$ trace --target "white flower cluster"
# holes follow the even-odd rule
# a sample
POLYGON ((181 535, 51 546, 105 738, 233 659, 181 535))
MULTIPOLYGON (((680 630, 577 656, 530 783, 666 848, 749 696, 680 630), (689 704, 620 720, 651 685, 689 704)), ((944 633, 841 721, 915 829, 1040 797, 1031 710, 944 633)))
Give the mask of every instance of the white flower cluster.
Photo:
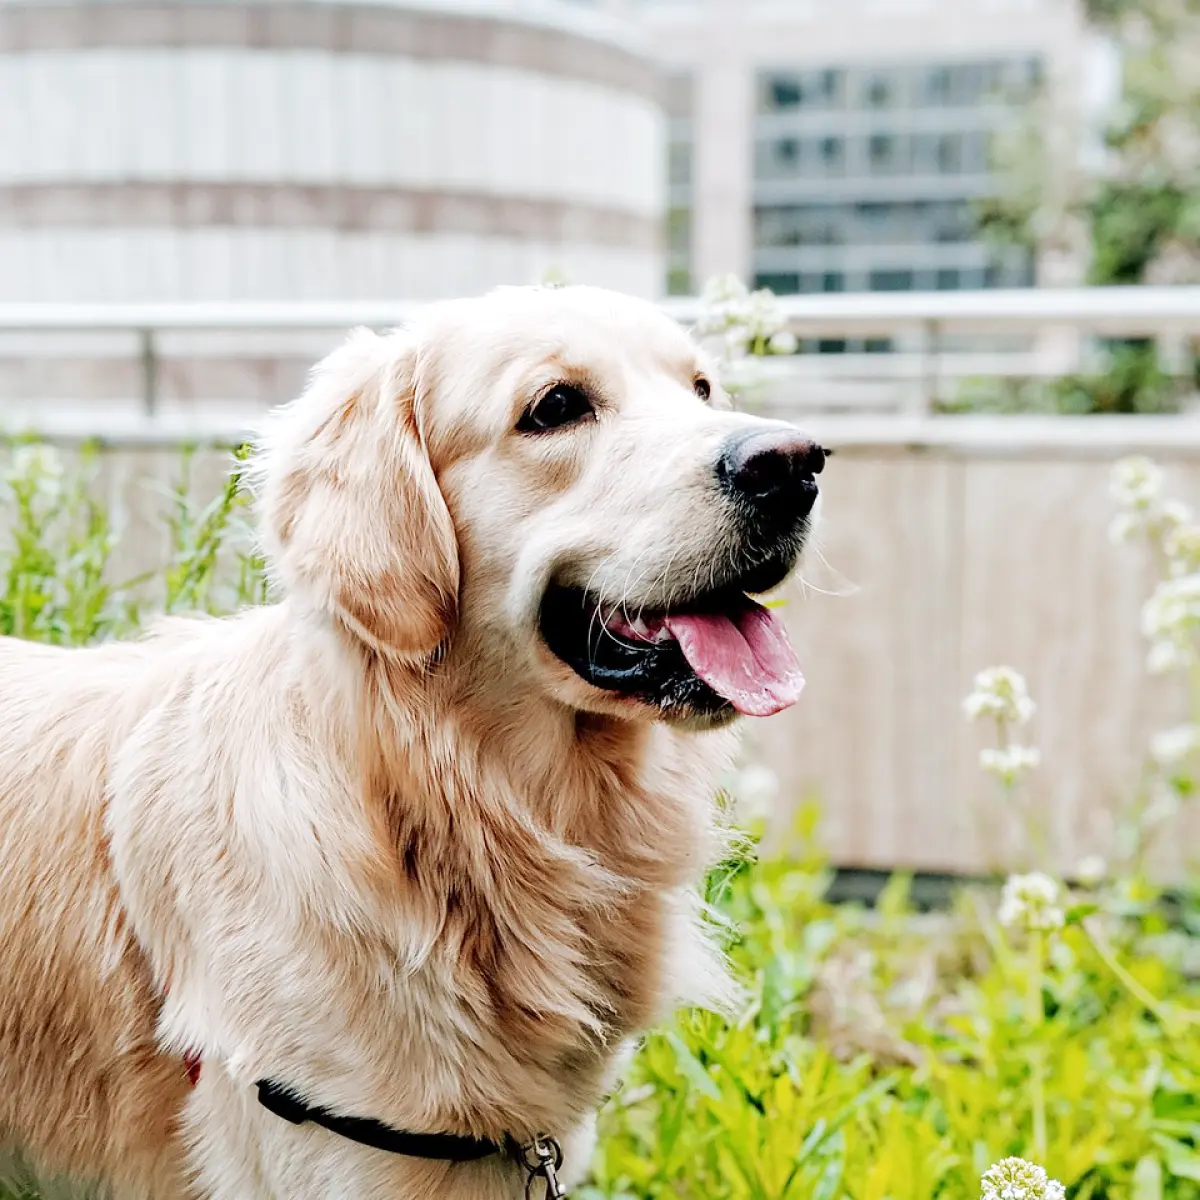
POLYGON ((1156 674, 1196 665, 1200 658, 1197 642, 1200 634, 1200 527, 1187 505, 1163 497, 1163 472, 1152 460, 1139 456, 1119 460, 1113 468, 1109 489, 1120 510, 1110 526, 1110 535, 1117 543, 1144 534, 1160 548, 1166 561, 1167 580, 1161 583, 1142 610, 1143 633, 1151 643, 1148 664, 1150 671, 1156 674))
POLYGON ((29 443, 16 446, 3 479, 14 490, 27 491, 37 498, 47 501, 54 501, 60 495, 65 471, 62 457, 53 446, 40 443, 29 443))
POLYGON ((1079 861, 1075 869, 1075 876, 1081 886, 1088 888, 1094 888, 1099 886, 1105 879, 1108 873, 1108 864, 1102 856, 1096 855, 1088 855, 1079 861))
POLYGON ((1200 572, 1200 524, 1182 521, 1173 525, 1164 535, 1163 547, 1168 560, 1168 571, 1174 578, 1200 572))
POLYGON ((997 916, 1000 922, 1007 927, 1022 928, 1029 931, 1051 931, 1062 927, 1065 921, 1065 914, 1061 904, 1061 890, 1059 884, 1045 874, 1035 872, 1023 875, 1017 874, 1010 876, 1005 883, 997 916))
POLYGON ((1161 674, 1173 669, 1190 667, 1197 662, 1197 641, 1200 634, 1200 572, 1172 577, 1161 582, 1142 609, 1142 632, 1151 643, 1148 665, 1152 673, 1161 674))
POLYGON ((1145 512, 1151 511, 1161 502, 1164 478, 1162 470, 1151 460, 1143 456, 1132 456, 1119 460, 1113 467, 1110 482, 1110 494, 1121 507, 1130 511, 1145 512))
POLYGON ((980 751, 979 759, 981 768, 1007 786, 1011 787, 1028 771, 1038 767, 1041 761, 1040 751, 1034 748, 1017 745, 1011 745, 1003 748, 985 748, 980 751))
POLYGON ((1200 752, 1200 726, 1193 724, 1185 724, 1174 728, 1162 731, 1155 735, 1151 744, 1151 756, 1160 767, 1174 767, 1185 763, 1200 752))
POLYGON ((1163 497, 1164 474, 1159 466, 1141 455, 1120 460, 1114 465, 1110 480, 1110 494, 1117 504, 1119 510, 1109 527, 1110 538, 1115 543, 1130 541, 1139 534, 1144 533, 1161 538, 1169 537, 1173 531, 1192 523, 1192 512, 1186 505, 1163 497))
POLYGON ((1047 1172, 1043 1168, 1018 1157, 1009 1157, 995 1164, 984 1174, 981 1184, 981 1200, 1065 1200, 1065 1189, 1061 1183, 1048 1177, 1047 1172))
POLYGON ((767 819, 775 806, 780 790, 780 782, 774 771, 762 764, 748 764, 736 772, 729 784, 728 790, 736 805, 737 816, 741 822, 749 823, 767 819))
POLYGON ((702 336, 719 335, 724 338, 726 356, 737 357, 747 354, 792 354, 797 348, 797 340, 786 328, 786 320, 773 293, 766 289, 751 292, 735 275, 716 276, 707 284, 701 296, 702 314, 695 331, 702 336))
POLYGON ((1026 725, 1036 711, 1036 706, 1029 696, 1025 679, 1021 674, 1006 666, 997 666, 978 672, 973 683, 973 689, 963 702, 964 710, 969 720, 990 717, 1007 724, 1026 725))

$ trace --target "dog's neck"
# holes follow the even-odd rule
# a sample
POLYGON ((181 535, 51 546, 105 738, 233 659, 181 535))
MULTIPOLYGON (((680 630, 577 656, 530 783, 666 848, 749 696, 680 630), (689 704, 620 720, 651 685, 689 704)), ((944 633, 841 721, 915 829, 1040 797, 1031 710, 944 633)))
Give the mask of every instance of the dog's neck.
MULTIPOLYGON (((500 712, 475 706, 461 695, 449 706, 437 675, 397 674, 395 667, 375 658, 367 662, 368 711, 385 714, 361 749, 370 802, 390 864, 379 886, 399 895, 420 943, 408 948, 411 960, 453 962, 459 1002, 475 1008, 502 1027, 498 1042, 531 1080, 562 1079, 546 1097, 555 1105, 594 1105, 607 1063, 620 1041, 661 1017, 676 1001, 710 999, 700 992, 721 980, 695 923, 687 889, 698 882, 716 846, 712 800, 728 737, 686 738, 660 726, 573 715, 539 697, 513 698, 500 712), (696 758, 710 760, 705 773, 696 772, 696 758), (667 951, 689 960, 666 964, 667 951)), ((498 1076, 515 1069, 508 1061, 494 1065, 498 1076)))

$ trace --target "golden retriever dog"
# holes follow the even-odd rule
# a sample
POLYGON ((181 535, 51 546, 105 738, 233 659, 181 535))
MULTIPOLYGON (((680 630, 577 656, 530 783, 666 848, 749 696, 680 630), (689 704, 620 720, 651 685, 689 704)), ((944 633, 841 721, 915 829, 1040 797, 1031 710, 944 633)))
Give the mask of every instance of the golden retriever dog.
POLYGON ((216 1200, 505 1200, 563 1193, 587 1169, 594 1115, 635 1035, 679 1003, 718 1003, 726 985, 695 891, 719 839, 715 796, 735 714, 768 715, 796 701, 804 681, 777 616, 753 599, 789 576, 812 520, 823 453, 790 425, 734 412, 705 355, 655 306, 596 289, 504 288, 483 298, 432 306, 413 328, 383 336, 361 330, 316 368, 305 394, 266 421, 252 472, 259 522, 280 599, 227 619, 167 619, 136 641, 76 650, 0 641, 0 1173, 111 1200, 194 1197, 216 1200))

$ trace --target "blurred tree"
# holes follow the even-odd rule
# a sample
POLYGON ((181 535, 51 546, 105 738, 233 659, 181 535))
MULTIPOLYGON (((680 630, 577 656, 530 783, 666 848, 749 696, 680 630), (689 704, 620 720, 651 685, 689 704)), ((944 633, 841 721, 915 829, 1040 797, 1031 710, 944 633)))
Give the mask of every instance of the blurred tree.
POLYGON ((1083 0, 1091 20, 1112 39, 1120 57, 1121 95, 1105 131, 1103 152, 1088 154, 1086 118, 1080 111, 1066 111, 1062 99, 1045 88, 1030 106, 1029 119, 996 139, 995 156, 1005 184, 1000 195, 980 206, 982 227, 1000 241, 1035 247, 1045 262, 1060 256, 1087 264, 1087 280, 1098 285, 1138 283, 1176 284, 1200 282, 1200 4, 1195 0, 1083 0))
MULTIPOLYGON (((1200 283, 1200 0, 1082 0, 1090 20, 1112 43, 1120 68, 1119 94, 1097 139, 1094 118, 1051 83, 1041 87, 1026 109, 1026 117, 996 137, 992 152, 1003 186, 997 196, 980 204, 977 214, 984 232, 999 243, 1027 246, 1039 256, 1039 281, 1050 284, 1086 281, 1094 285, 1200 283)), ((1022 396, 1005 402, 1019 409, 1042 406, 1059 412, 1159 412, 1176 410, 1184 392, 1200 388, 1200 361, 1195 340, 1184 355, 1191 360, 1191 380, 1164 375, 1159 347, 1145 340, 1110 340, 1107 367, 1097 374, 1060 380, 1038 391, 1037 405, 1022 396)))

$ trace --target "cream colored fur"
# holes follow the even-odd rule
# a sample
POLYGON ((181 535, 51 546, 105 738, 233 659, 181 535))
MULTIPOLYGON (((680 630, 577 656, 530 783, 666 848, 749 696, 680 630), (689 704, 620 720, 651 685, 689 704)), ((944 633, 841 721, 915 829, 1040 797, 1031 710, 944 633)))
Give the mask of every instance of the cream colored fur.
POLYGON ((504 1159, 452 1166, 384 1154, 310 1126, 294 1128, 257 1105, 253 1082, 264 1075, 288 1083, 325 1107, 411 1129, 497 1136, 547 1131, 564 1141, 568 1182, 587 1167, 593 1115, 632 1036, 680 1002, 719 999, 724 977, 706 941, 693 891, 715 847, 712 795, 731 748, 728 733, 692 734, 656 721, 653 710, 594 691, 550 656, 535 633, 538 602, 551 575, 577 579, 630 604, 664 603, 712 570, 732 535, 709 481, 716 446, 752 419, 696 399, 692 379, 712 370, 682 332, 653 307, 592 289, 513 289, 436 308, 418 329, 382 337, 360 331, 317 370, 306 394, 271 417, 255 465, 263 534, 283 599, 228 619, 164 620, 141 641, 72 651, 0 640, 0 1151, 39 1176, 120 1200, 193 1196, 222 1200, 349 1198, 515 1200, 525 1178, 504 1159), (512 431, 526 403, 550 382, 583 376, 605 397, 603 418, 587 430, 534 439, 512 431), (190 1049, 204 1056, 199 1086, 189 1087, 181 1056, 190 1049))

